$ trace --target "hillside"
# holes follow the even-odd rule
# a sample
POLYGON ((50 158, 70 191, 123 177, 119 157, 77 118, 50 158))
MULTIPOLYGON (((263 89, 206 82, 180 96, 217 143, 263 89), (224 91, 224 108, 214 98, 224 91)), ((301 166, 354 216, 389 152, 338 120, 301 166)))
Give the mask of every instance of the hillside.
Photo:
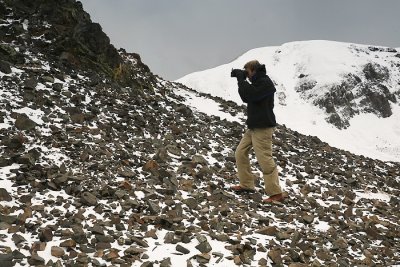
POLYGON ((398 101, 400 96, 400 49, 327 41, 304 41, 288 43, 274 47, 257 48, 249 51, 230 63, 207 70, 187 75, 177 81, 193 89, 242 104, 241 100, 236 91, 236 81, 229 76, 231 68, 242 68, 247 61, 257 59, 261 62, 266 64, 268 74, 276 84, 277 88, 276 114, 278 122, 304 134, 317 136, 332 145, 355 153, 383 160, 400 161, 400 105, 398 101))
POLYGON ((180 84, 164 80, 150 71, 137 54, 115 49, 99 25, 91 22, 90 17, 75 0, 53 1, 49 0, 25 1, 0 0, 0 139, 1 145, 0 168, 0 266, 189 266, 394 266, 400 263, 400 197, 400 163, 386 162, 356 155, 334 147, 316 137, 303 135, 282 125, 278 127, 274 141, 275 156, 280 168, 282 185, 290 195, 283 205, 266 205, 261 203, 263 196, 263 181, 259 183, 257 193, 237 196, 227 188, 237 182, 235 177, 234 152, 244 129, 242 107, 233 102, 196 92, 180 84))

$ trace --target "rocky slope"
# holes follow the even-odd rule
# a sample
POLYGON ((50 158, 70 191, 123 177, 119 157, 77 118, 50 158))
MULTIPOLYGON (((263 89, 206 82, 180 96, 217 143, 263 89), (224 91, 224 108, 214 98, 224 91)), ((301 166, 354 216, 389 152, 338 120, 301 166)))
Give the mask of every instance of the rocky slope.
POLYGON ((393 266, 400 263, 399 199, 400 165, 359 156, 330 146, 315 137, 302 135, 283 126, 278 127, 274 141, 275 155, 281 171, 281 181, 290 196, 283 205, 265 205, 261 203, 263 182, 259 182, 259 192, 248 195, 236 195, 228 190, 229 185, 236 182, 233 153, 243 131, 242 108, 234 103, 192 91, 188 88, 153 75, 138 55, 115 50, 99 26, 92 23, 80 4, 72 0, 0 1, 0 104, 1 110, 0 133, 1 142, 0 173, 0 266, 234 266, 393 266), (214 115, 198 110, 204 108, 204 103, 218 108, 214 115), (90 28, 89 34, 78 34, 90 28))
POLYGON ((243 103, 235 90, 236 82, 228 76, 231 68, 241 68, 247 61, 256 59, 266 64, 267 72, 276 84, 278 100, 276 107, 276 111, 279 122, 302 133, 315 135, 327 142, 341 148, 360 154, 384 160, 400 160, 400 105, 398 101, 400 94, 400 50, 393 48, 328 41, 314 41, 293 42, 274 47, 266 47, 250 50, 230 63, 207 70, 190 74, 177 81, 199 91, 232 100, 239 104, 243 103))

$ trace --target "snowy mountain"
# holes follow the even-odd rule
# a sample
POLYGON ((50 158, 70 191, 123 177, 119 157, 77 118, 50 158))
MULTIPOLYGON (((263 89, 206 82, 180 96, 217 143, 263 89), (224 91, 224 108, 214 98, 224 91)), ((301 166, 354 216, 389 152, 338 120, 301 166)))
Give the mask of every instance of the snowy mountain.
POLYGON ((288 43, 274 47, 257 48, 249 51, 230 63, 207 70, 194 73, 183 77, 177 81, 193 89, 242 104, 236 89, 236 81, 229 76, 231 68, 242 68, 247 61, 257 59, 262 63, 266 64, 267 73, 277 85, 276 112, 278 123, 305 134, 317 136, 332 145, 355 153, 385 160, 400 161, 400 49, 327 41, 303 41, 288 43))
MULTIPOLYGON (((234 152, 243 132, 243 107, 231 101, 196 92, 180 84, 164 80, 150 71, 137 54, 115 49, 98 24, 92 22, 80 3, 74 0, 55 1, 51 0, 0 0, 0 266, 132 266, 136 267, 227 266, 396 266, 400 261, 399 243, 400 239, 400 164, 371 159, 333 147, 314 136, 303 135, 282 125, 276 131, 274 141, 275 157, 279 167, 281 184, 289 196, 282 204, 264 205, 263 181, 257 182, 257 192, 238 196, 228 188, 237 181, 234 159, 234 152)), ((256 163, 252 156, 253 171, 260 176, 256 163)))

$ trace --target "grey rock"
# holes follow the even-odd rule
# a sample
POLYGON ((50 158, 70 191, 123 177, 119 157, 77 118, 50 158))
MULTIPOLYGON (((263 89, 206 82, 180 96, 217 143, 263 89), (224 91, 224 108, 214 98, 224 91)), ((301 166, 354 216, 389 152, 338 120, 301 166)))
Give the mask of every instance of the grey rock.
POLYGON ((5 188, 0 188, 0 201, 11 201, 12 199, 11 195, 9 194, 5 188))
POLYGON ((34 78, 30 78, 24 81, 24 87, 28 89, 35 89, 38 83, 36 79, 34 78))
POLYGON ((101 226, 97 224, 96 224, 91 228, 91 232, 94 234, 100 235, 104 235, 104 228, 101 226))
POLYGON ((54 77, 48 76, 44 76, 40 78, 42 79, 41 80, 44 82, 54 83, 54 77))
POLYGON ((0 60, 0 72, 2 72, 6 74, 10 74, 12 72, 10 63, 2 60, 0 60))
POLYGON ((18 114, 16 119, 15 124, 16 128, 20 130, 31 130, 33 129, 37 126, 36 122, 35 122, 29 118, 26 114, 18 114))
POLYGON ((161 210, 158 204, 154 201, 148 200, 147 202, 150 213, 154 215, 159 214, 161 210))
POLYGON ((187 205, 191 210, 196 209, 198 206, 198 201, 196 199, 192 198, 188 198, 183 201, 183 203, 187 205))
POLYGON ((314 220, 314 216, 310 214, 306 214, 302 216, 302 220, 307 224, 311 224, 314 220))
POLYGON ((164 243, 169 244, 169 243, 173 243, 175 239, 175 234, 173 232, 169 232, 165 234, 164 239, 164 243))
POLYGON ((145 250, 147 249, 140 248, 133 246, 132 246, 128 248, 124 251, 124 254, 133 255, 139 255, 147 251, 145 250))
POLYGON ((160 262, 160 267, 168 267, 172 266, 171 264, 171 260, 168 256, 168 258, 164 259, 160 262))
POLYGON ((131 239, 130 237, 131 241, 139 245, 139 246, 146 247, 146 248, 150 246, 148 244, 143 238, 135 237, 131 237, 131 239))
POLYGON ((31 265, 38 266, 36 265, 41 265, 45 264, 45 260, 43 258, 36 254, 34 254, 29 258, 28 259, 28 263, 31 265))
POLYGON ((22 236, 18 234, 13 234, 12 239, 15 244, 18 245, 18 244, 26 241, 26 239, 22 236))
POLYGON ((63 84, 59 83, 54 83, 52 86, 53 90, 57 92, 61 92, 62 88, 63 88, 63 84))
POLYGON ((197 261, 201 264, 205 264, 209 263, 209 262, 211 258, 212 257, 208 254, 198 254, 195 256, 197 261))
POLYGON ((83 192, 81 196, 81 202, 84 204, 91 206, 95 206, 97 203, 97 197, 91 193, 89 192, 83 192))
POLYGON ((190 253, 190 250, 186 248, 179 244, 176 246, 176 250, 179 252, 184 253, 182 254, 186 254, 190 253))
POLYGON ((212 249, 211 244, 210 246, 209 242, 205 241, 206 242, 202 242, 196 246, 196 250, 197 249, 202 253, 207 253, 211 251, 212 249))
POLYGON ((4 215, 0 214, 0 222, 4 222, 8 224, 12 224, 16 223, 18 219, 17 216, 11 215, 4 215))
POLYGON ((273 249, 268 252, 268 256, 272 261, 274 264, 281 265, 282 263, 282 258, 280 250, 276 249, 273 249))
POLYGON ((9 254, 0 254, 0 266, 3 267, 11 267, 15 265, 15 262, 13 262, 13 254, 11 253, 7 253, 9 254))

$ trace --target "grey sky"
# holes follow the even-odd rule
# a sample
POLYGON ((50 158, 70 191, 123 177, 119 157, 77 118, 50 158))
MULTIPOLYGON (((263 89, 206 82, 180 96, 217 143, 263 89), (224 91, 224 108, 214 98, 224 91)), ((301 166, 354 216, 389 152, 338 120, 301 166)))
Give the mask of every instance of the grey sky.
POLYGON ((209 68, 229 62, 246 51, 258 47, 277 45, 291 41, 320 39, 400 47, 400 0, 394 0, 246 0, 81 0, 86 11, 90 13, 92 20, 101 24, 115 46, 124 48, 129 52, 137 52, 153 72, 169 80, 173 80, 192 72, 209 68))

